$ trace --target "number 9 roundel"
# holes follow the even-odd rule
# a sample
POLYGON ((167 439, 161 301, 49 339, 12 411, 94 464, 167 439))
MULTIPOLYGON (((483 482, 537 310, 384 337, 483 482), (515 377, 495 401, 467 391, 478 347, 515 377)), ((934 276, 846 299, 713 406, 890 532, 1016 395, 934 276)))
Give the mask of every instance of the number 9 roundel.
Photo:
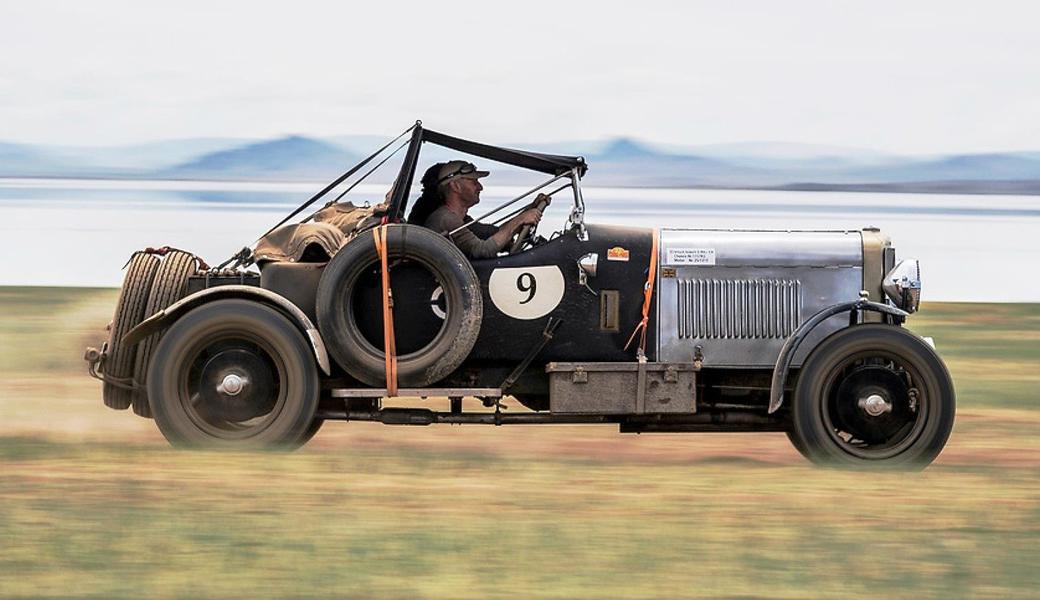
POLYGON ((490 297, 495 307, 508 316, 523 320, 535 319, 546 315, 556 308, 562 299, 565 287, 563 275, 559 268, 554 265, 543 266, 504 268, 495 269, 491 274, 488 285, 490 297))

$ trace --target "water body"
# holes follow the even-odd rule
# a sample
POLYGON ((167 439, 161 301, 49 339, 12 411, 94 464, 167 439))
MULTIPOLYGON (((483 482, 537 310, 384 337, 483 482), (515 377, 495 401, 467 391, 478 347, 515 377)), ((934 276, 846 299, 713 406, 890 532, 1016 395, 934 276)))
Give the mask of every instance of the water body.
MULTIPOLYGON (((635 188, 584 188, 588 222, 683 228, 762 229, 858 229, 873 225, 891 236, 899 257, 921 259, 925 300, 1040 302, 1040 282, 1035 274, 1040 263, 1040 197, 937 194, 901 194, 635 188)), ((193 251, 215 265, 245 246, 323 186, 304 183, 0 179, 0 228, 5 242, 0 253, 0 285, 119 286, 122 266, 136 249, 166 245, 193 251)), ((543 234, 562 227, 570 207, 570 194, 559 192, 542 225, 543 234)), ((491 185, 484 190, 482 203, 473 212, 480 213, 526 190, 491 185)), ((387 185, 360 185, 347 197, 357 203, 382 201, 387 185)))

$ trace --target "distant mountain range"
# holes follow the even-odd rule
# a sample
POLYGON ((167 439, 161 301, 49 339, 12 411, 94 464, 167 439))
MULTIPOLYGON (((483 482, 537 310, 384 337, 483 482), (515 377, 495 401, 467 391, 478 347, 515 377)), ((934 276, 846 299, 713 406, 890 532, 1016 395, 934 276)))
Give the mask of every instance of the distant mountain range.
POLYGON ((200 179, 238 177, 249 179, 306 179, 321 177, 333 178, 347 166, 360 160, 357 156, 341 147, 330 143, 298 136, 292 136, 281 139, 260 142, 204 154, 194 159, 161 171, 164 177, 200 179))
MULTIPOLYGON (((628 138, 538 145, 504 144, 538 151, 584 155, 591 168, 586 178, 587 185, 620 186, 764 188, 813 190, 828 189, 853 190, 1040 194, 1040 151, 916 157, 901 156, 861 149, 774 142, 675 147, 655 145, 628 138)), ((223 138, 176 140, 116 147, 71 147, 0 143, 0 177, 166 178, 171 179, 318 181, 331 180, 384 142, 376 136, 345 136, 325 139, 292 136, 260 141, 223 138)), ((498 183, 512 183, 524 179, 519 171, 510 167, 492 165, 498 183)), ((455 157, 457 153, 434 147, 426 147, 422 156, 422 165, 455 157)), ((393 180, 399 161, 392 161, 373 175, 373 183, 393 180)))

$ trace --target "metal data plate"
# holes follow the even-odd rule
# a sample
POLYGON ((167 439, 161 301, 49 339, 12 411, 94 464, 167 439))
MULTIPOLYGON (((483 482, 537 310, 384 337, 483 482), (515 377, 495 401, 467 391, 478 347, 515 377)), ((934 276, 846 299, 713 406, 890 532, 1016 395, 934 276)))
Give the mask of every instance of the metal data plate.
MULTIPOLYGON (((858 298, 862 283, 862 239, 859 232, 792 232, 664 230, 661 235, 661 264, 658 309, 659 324, 658 359, 663 362, 691 361, 699 345, 705 367, 773 367, 782 345, 799 324, 823 308, 858 298)), ((846 315, 838 315, 815 328, 794 359, 797 366, 820 340, 849 323, 846 315)))
POLYGON ((660 234, 660 265, 665 266, 685 267, 692 266, 747 267, 825 267, 862 266, 862 233, 858 231, 774 231, 663 229, 660 234))

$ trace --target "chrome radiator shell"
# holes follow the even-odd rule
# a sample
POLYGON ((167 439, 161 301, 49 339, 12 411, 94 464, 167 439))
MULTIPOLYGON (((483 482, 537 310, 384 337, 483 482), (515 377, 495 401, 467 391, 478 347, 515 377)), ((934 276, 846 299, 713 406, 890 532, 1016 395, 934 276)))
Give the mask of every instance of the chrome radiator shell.
MULTIPOLYGON (((785 339, 805 320, 824 307, 858 298, 862 283, 862 239, 860 231, 754 231, 662 229, 660 237, 658 276, 658 360, 664 362, 690 362, 699 345, 704 367, 773 367, 785 339)), ((849 323, 846 315, 838 315, 816 328, 793 363, 798 366, 816 343, 849 323)))

